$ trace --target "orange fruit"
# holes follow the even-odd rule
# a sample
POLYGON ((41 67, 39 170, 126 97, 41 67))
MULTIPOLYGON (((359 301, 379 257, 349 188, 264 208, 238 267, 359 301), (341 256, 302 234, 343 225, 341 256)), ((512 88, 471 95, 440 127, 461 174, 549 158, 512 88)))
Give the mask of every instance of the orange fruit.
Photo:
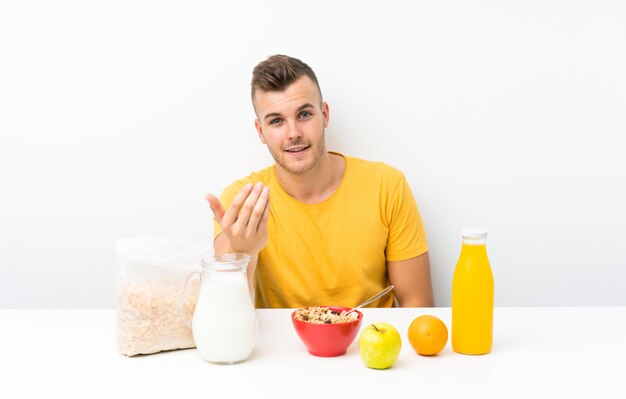
POLYGON ((448 330, 445 324, 437 317, 429 315, 423 315, 413 320, 408 329, 408 339, 411 345, 418 354, 429 356, 439 353, 446 345, 448 338, 448 330))

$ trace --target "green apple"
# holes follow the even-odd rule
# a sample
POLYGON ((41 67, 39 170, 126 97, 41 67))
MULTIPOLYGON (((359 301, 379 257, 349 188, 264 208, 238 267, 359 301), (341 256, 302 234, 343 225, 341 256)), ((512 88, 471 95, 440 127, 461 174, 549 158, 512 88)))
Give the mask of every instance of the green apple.
POLYGON ((386 369, 392 366, 396 361, 399 355, 401 348, 401 337, 397 330, 392 325, 382 322, 376 322, 364 328, 360 335, 359 342, 359 349, 361 357, 367 367, 375 369, 386 369))

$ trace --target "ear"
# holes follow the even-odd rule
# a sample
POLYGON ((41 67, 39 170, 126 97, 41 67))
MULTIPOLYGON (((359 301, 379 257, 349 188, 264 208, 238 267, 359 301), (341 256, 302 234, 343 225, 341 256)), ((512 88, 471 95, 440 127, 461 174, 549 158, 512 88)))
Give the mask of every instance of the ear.
POLYGON ((267 144, 262 131, 261 124, 258 118, 256 119, 255 120, 255 128, 257 131, 258 135, 260 139, 263 144, 267 144))
POLYGON ((323 102, 322 107, 322 112, 324 120, 324 128, 327 128, 329 123, 329 107, 327 102, 323 102))

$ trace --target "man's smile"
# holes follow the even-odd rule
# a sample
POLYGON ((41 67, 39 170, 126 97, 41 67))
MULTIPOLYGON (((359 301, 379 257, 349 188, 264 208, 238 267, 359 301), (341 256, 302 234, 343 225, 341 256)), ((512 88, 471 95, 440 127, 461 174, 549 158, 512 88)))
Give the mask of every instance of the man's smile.
POLYGON ((293 153, 299 153, 308 149, 309 147, 310 149, 310 145, 302 145, 300 146, 295 146, 288 148, 285 149, 286 152, 293 153))

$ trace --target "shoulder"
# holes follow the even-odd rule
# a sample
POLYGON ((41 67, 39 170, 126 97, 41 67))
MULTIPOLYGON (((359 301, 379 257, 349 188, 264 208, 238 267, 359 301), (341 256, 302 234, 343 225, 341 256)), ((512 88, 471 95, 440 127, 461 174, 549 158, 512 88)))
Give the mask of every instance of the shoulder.
POLYGON ((378 161, 372 161, 343 155, 346 160, 347 167, 352 169, 353 175, 368 179, 370 181, 374 180, 383 184, 396 185, 403 181, 405 178, 403 172, 396 168, 386 163, 378 161))

